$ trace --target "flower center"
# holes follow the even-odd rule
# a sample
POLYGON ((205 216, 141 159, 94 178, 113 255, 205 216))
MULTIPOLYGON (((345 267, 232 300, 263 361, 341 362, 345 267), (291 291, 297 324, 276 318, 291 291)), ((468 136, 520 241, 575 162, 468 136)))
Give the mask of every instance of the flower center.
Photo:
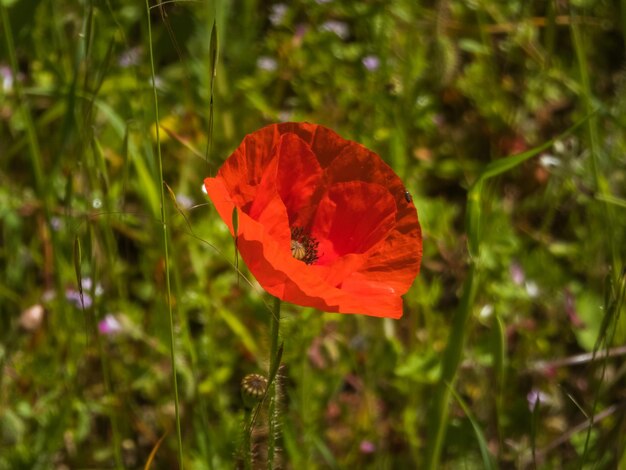
POLYGON ((305 233, 303 228, 299 227, 291 227, 291 252, 293 257, 298 260, 303 262, 308 265, 314 264, 318 258, 318 248, 319 242, 305 233))

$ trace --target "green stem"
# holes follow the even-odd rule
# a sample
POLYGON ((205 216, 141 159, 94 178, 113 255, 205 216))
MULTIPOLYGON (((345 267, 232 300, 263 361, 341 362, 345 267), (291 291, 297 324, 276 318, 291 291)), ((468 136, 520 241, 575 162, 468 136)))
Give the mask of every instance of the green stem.
POLYGON ((272 376, 271 375, 275 368, 275 362, 277 358, 280 317, 281 300, 275 297, 274 302, 274 308, 270 320, 270 333, 271 337, 270 350, 270 358, 268 376, 272 376))
POLYGON ((243 452, 244 466, 245 470, 251 470, 252 468, 251 436, 253 424, 252 422, 254 414, 252 412, 254 408, 246 407, 244 418, 243 452))
POLYGON ((276 404, 278 399, 278 389, 276 385, 277 379, 277 368, 278 344, 280 317, 281 300, 275 297, 274 302, 274 308, 270 320, 270 355, 269 372, 268 376, 271 381, 270 389, 269 416, 268 456, 268 469, 272 469, 274 465, 278 416, 276 404), (275 374, 272 381, 272 374, 275 374))
MULTIPOLYGON (((612 208, 605 199, 611 192, 608 181, 601 172, 599 159, 602 151, 597 116, 592 115, 587 122, 587 127, 589 139, 591 168, 595 186, 594 190, 602 196, 601 205, 601 215, 604 219, 604 223, 607 228, 615 226, 612 208)), ((591 78, 589 74, 590 67, 587 61, 585 45, 583 35, 576 21, 572 21, 570 27, 579 70, 581 89, 581 97, 585 112, 589 115, 593 114, 593 91, 591 85, 591 78)), ((610 262, 613 268, 612 277, 614 283, 618 283, 619 267, 619 257, 614 230, 606 230, 604 233, 609 251, 610 262)), ((576 19, 575 13, 572 8, 572 19, 576 19)))
MULTIPOLYGON (((121 438, 118 424, 116 404, 108 410, 109 418, 111 426, 113 441, 113 447, 115 463, 117 469, 121 469, 125 468, 123 462, 121 450, 121 438)), ((97 330, 97 323, 93 332, 96 341, 99 354, 105 389, 106 394, 111 397, 113 396, 113 391, 111 382, 111 372, 107 358, 107 354, 102 343, 102 339, 97 330)))
POLYGON ((467 325, 470 315, 476 290, 475 267, 474 261, 472 259, 464 288, 461 303, 453 318, 452 328, 444 354, 442 365, 442 373, 436 388, 429 412, 429 435, 428 440, 426 469, 433 470, 440 468, 439 464, 445 436, 449 411, 448 406, 456 375, 461 361, 463 348, 467 334, 467 325))
POLYGON ((170 272, 168 248, 168 238, 165 207, 165 191, 163 181, 163 166, 160 142, 160 128, 158 106, 158 102, 155 79, 155 70, 153 50, 149 0, 146 0, 146 9, 148 24, 148 32, 149 52, 151 68, 155 123, 157 144, 156 144, 158 160, 160 187, 160 211, 163 234, 163 245, 165 261, 166 297, 169 319, 170 345, 170 357, 172 365, 172 379, 174 394, 176 427, 177 431, 178 451, 179 469, 184 469, 182 437, 180 418, 178 389, 174 331, 174 321, 172 308, 171 289, 170 272))

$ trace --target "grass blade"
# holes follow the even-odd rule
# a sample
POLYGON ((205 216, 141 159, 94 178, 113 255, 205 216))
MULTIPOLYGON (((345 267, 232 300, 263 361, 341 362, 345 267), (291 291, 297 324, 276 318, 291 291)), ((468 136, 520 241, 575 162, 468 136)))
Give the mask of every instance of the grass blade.
POLYGON ((209 163, 209 156, 212 148, 213 140, 214 114, 214 86, 217 70, 218 50, 218 46, 217 23, 215 18, 211 30, 210 49, 209 54, 210 62, 209 66, 210 72, 210 93, 209 116, 208 131, 207 136, 206 159, 207 163, 209 163))
POLYGON ((76 235, 74 242, 73 254, 74 266, 76 278, 77 285, 81 299, 81 302, 83 302, 83 298, 82 275, 81 270, 82 256, 82 252, 81 248, 80 239, 76 235))
POLYGON ((532 409, 531 421, 530 438, 531 451, 533 468, 537 469, 536 450, 536 446, 537 428, 539 419, 540 403, 540 399, 538 395, 532 409))
POLYGON ((496 468, 491 454, 488 448, 486 440, 480 427, 471 412, 469 408, 459 395, 449 386, 450 391, 461 407, 472 425, 476 437, 483 462, 483 468, 489 470, 495 470, 496 468))
POLYGON ((149 0, 146 0, 146 11, 148 31, 149 52, 151 71, 154 111, 154 115, 156 127, 156 143, 159 173, 160 199, 160 208, 165 268, 166 292, 166 300, 169 317, 170 357, 172 369, 172 381, 174 393, 175 415, 177 434, 179 469, 184 470, 184 459, 181 428, 177 377, 176 352, 174 334, 174 321, 172 305, 169 253, 168 245, 169 241, 165 208, 165 193, 163 173, 163 162, 161 154, 159 112, 156 86, 155 67, 152 40, 152 27, 150 17, 150 9, 149 0))
POLYGON ((152 463, 153 462, 157 452, 166 436, 167 436, 168 432, 165 432, 159 439, 151 451, 145 464, 144 469, 145 470, 150 470, 152 463))

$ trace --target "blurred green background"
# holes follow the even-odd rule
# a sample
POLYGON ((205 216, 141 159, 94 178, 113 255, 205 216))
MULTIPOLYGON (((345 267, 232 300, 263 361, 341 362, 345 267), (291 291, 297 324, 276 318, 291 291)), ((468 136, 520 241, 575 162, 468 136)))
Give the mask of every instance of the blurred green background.
POLYGON ((244 412, 238 386, 245 374, 267 370, 269 299, 256 283, 238 282, 232 238, 201 190, 203 177, 213 175, 246 134, 268 123, 288 120, 321 123, 381 154, 411 190, 425 236, 422 272, 405 298, 405 314, 400 321, 325 313, 284 304, 281 456, 284 468, 423 468, 433 421, 428 415, 455 312, 467 313, 458 345, 463 351, 449 408, 440 468, 626 468, 626 319, 623 308, 626 192, 626 2, 603 0, 538 1, 446 0, 419 2, 414 0, 176 1, 150 5, 151 44, 145 3, 111 0, 0 0, 0 469, 142 468, 163 435, 151 468, 178 468, 177 448, 157 144, 162 152, 176 359, 185 468, 234 468, 240 451, 244 412), (532 157, 488 180, 479 179, 504 157, 525 152, 532 157), (152 80, 156 83, 161 130, 157 141, 152 80), (479 188, 468 212, 468 191, 477 180, 479 188), (460 302, 462 292, 471 292, 470 303, 460 302))

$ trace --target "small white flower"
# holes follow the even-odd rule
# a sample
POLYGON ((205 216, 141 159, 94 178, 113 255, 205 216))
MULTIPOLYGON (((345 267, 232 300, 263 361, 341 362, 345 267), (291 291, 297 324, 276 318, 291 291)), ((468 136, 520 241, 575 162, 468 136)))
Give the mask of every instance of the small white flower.
POLYGON ((546 168, 553 168, 557 167, 561 165, 561 160, 553 155, 545 154, 541 156, 539 160, 541 165, 546 168))
POLYGON ((269 17, 270 22, 274 25, 280 24, 283 20, 288 10, 287 5, 281 3, 272 5, 271 10, 269 17))
POLYGON ((494 309, 493 305, 489 304, 485 304, 481 309, 479 313, 479 317, 484 320, 488 319, 493 314, 494 310, 494 309))
POLYGON ((331 32, 337 35, 340 39, 345 40, 349 35, 349 28, 347 24, 343 22, 334 20, 330 20, 325 22, 321 25, 322 32, 323 31, 331 32))
POLYGON ((262 56, 257 59, 257 67, 262 70, 270 72, 274 71, 277 69, 278 65, 277 61, 273 58, 268 56, 262 56))
POLYGON ((553 147, 556 153, 564 153, 566 149, 565 143, 564 142, 560 140, 556 140, 553 145, 553 147))
POLYGON ((184 194, 177 194, 176 197, 177 204, 182 208, 186 210, 190 209, 194 205, 194 201, 188 196, 184 194))
POLYGON ((525 284, 526 291, 531 298, 533 298, 537 297, 539 293, 539 289, 537 283, 533 281, 527 281, 525 284))

